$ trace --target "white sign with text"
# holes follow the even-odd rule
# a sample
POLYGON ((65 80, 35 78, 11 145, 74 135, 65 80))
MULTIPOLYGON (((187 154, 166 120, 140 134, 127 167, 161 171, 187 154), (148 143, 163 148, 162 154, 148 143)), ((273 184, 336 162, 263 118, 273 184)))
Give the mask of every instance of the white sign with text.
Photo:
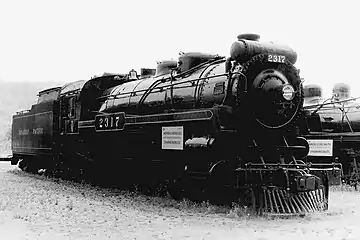
POLYGON ((310 150, 309 151, 308 156, 333 156, 333 140, 331 140, 325 139, 327 140, 319 139, 307 139, 307 142, 308 140, 310 150))
POLYGON ((183 126, 178 126, 174 127, 162 127, 162 149, 182 150, 183 150, 183 126))

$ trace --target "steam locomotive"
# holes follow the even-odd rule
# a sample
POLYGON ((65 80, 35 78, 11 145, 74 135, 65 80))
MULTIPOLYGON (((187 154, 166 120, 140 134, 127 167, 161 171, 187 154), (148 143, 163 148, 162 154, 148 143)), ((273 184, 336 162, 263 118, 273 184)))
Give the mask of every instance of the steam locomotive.
POLYGON ((141 74, 133 70, 126 74, 106 74, 87 80, 82 80, 39 92, 37 104, 32 105, 30 110, 19 112, 13 116, 12 131, 12 164, 18 164, 22 170, 37 173, 41 168, 54 175, 68 174, 75 178, 107 178, 125 187, 136 184, 142 191, 150 194, 163 185, 175 199, 186 198, 196 201, 209 201, 215 204, 230 204, 234 202, 267 213, 289 214, 321 210, 326 210, 329 191, 326 169, 313 167, 303 162, 309 150, 307 141, 297 135, 296 124, 303 106, 303 90, 298 70, 294 66, 297 59, 297 53, 289 47, 269 42, 261 42, 258 34, 240 34, 230 49, 230 57, 196 52, 181 53, 178 61, 170 60, 159 62, 156 69, 142 69, 141 74))

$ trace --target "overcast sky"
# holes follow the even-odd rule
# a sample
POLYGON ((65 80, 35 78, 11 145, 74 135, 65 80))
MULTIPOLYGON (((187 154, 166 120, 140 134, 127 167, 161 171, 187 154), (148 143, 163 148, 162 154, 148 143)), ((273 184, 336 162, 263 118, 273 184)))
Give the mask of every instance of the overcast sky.
POLYGON ((359 30, 360 16, 357 1, 303 1, 278 1, 274 0, 258 1, 228 1, 224 0, 212 1, 183 0, 171 1, 139 1, 135 0, 117 1, 64 0, 54 1, 46 0, 8 1, 0 0, 0 81, 50 81, 69 82, 81 79, 87 79, 96 74, 104 72, 115 72, 124 73, 133 68, 139 71, 141 67, 155 68, 158 61, 177 57, 179 51, 197 51, 215 53, 228 56, 230 47, 238 34, 250 32, 261 34, 261 39, 289 44, 298 54, 297 67, 301 69, 301 77, 305 78, 306 84, 314 83, 322 86, 325 94, 329 94, 333 85, 338 82, 345 82, 351 86, 351 95, 357 95, 360 81, 357 71, 360 65, 360 37, 359 30))

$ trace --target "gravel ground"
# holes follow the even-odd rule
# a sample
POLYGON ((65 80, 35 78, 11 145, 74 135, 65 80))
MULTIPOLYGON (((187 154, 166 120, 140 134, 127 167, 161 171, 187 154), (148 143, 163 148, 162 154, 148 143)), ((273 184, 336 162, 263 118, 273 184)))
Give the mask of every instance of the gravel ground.
POLYGON ((257 239, 262 240, 275 239, 279 240, 284 239, 360 239, 360 193, 344 189, 332 189, 330 200, 330 209, 325 213, 310 214, 302 218, 280 219, 273 219, 253 216, 242 210, 221 208, 205 204, 195 204, 185 201, 180 202, 170 199, 143 196, 143 195, 116 190, 104 189, 83 184, 47 178, 42 176, 33 176, 23 172, 3 161, 0 165, 0 239, 49 239, 53 240, 62 239, 250 239, 257 239))

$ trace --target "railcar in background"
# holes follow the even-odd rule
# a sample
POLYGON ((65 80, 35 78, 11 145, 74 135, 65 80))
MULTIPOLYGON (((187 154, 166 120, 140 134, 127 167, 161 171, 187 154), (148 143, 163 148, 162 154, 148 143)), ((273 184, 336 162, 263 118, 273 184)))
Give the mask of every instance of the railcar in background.
POLYGON ((350 92, 350 87, 344 83, 334 84, 332 97, 327 99, 323 98, 315 102, 308 102, 304 107, 304 121, 298 125, 302 126, 301 134, 308 140, 310 147, 310 151, 307 157, 308 161, 321 164, 328 163, 336 163, 339 167, 332 172, 330 177, 332 185, 339 185, 342 181, 348 184, 357 184, 360 179, 360 97, 351 97, 350 92))

